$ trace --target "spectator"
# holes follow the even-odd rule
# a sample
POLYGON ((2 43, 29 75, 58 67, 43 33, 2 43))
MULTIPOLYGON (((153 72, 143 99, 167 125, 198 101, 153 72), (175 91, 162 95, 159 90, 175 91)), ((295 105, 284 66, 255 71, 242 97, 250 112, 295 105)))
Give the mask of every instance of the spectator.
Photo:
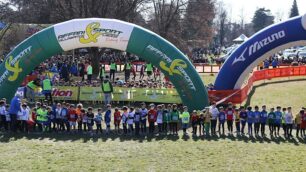
POLYGON ((20 110, 21 112, 21 106, 20 95, 17 93, 11 101, 10 106, 10 107, 9 111, 11 124, 10 123, 11 129, 12 131, 16 133, 17 131, 17 115, 20 110))
POLYGON ((49 100, 48 101, 50 105, 53 101, 52 96, 52 85, 53 85, 51 81, 47 75, 44 80, 43 79, 41 86, 42 84, 42 92, 45 96, 45 100, 49 100))
POLYGON ((113 87, 108 78, 108 76, 106 76, 105 79, 102 84, 102 90, 104 94, 104 102, 107 106, 107 104, 111 104, 112 97, 113 87))
POLYGON ((68 65, 64 63, 61 68, 60 70, 60 74, 61 78, 63 78, 65 82, 68 82, 69 80, 69 74, 68 65))
POLYGON ((132 66, 130 62, 126 62, 124 66, 124 69, 123 69, 125 73, 125 82, 127 82, 129 80, 132 66))
POLYGON ((93 72, 93 68, 92 67, 91 62, 89 62, 87 68, 87 77, 90 84, 91 84, 93 72))
POLYGON ((102 83, 105 77, 105 66, 102 62, 99 69, 99 77, 101 81, 101 83, 102 83))
POLYGON ((34 80, 29 82, 27 85, 26 90, 26 98, 31 102, 29 103, 34 103, 35 101, 35 90, 40 86, 39 82, 40 84, 40 80, 38 78, 34 80))
POLYGON ((117 68, 117 66, 115 62, 113 60, 110 64, 110 81, 112 78, 113 83, 114 81, 115 75, 117 68))

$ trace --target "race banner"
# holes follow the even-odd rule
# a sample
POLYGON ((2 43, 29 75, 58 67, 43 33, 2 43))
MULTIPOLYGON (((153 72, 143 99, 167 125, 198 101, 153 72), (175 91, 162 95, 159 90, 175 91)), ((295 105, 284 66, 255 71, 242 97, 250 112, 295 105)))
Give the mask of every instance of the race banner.
MULTIPOLYGON (((114 87, 114 91, 112 95, 112 100, 115 101, 129 101, 146 102, 167 103, 182 103, 180 97, 176 91, 177 90, 171 89, 158 89, 136 88, 132 88, 114 87)), ((81 87, 80 90, 80 101, 103 101, 104 99, 104 95, 101 88, 99 87, 81 87)))
MULTIPOLYGON (((77 101, 78 99, 78 89, 80 88, 76 87, 64 86, 60 86, 58 87, 53 87, 51 95, 52 93, 53 100, 57 100, 66 101, 68 100, 73 101, 77 101)), ((36 99, 44 99, 44 96, 40 89, 36 91, 35 96, 36 99)))

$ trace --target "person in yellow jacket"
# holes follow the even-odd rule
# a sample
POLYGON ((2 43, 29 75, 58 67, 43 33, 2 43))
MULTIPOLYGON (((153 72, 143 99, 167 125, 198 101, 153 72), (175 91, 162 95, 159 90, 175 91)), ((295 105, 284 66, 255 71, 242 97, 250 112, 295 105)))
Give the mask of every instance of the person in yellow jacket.
POLYGON ((104 81, 101 84, 102 91, 104 94, 104 99, 105 105, 110 104, 111 104, 112 96, 113 88, 112 84, 109 80, 108 76, 106 76, 104 81))
POLYGON ((38 78, 34 80, 29 82, 26 87, 26 97, 30 103, 36 102, 35 101, 35 90, 37 90, 37 89, 40 85, 40 78, 39 80, 38 78))
POLYGON ((93 72, 93 68, 91 64, 91 62, 88 62, 87 70, 87 74, 88 82, 91 83, 92 79, 93 72))
POLYGON ((46 78, 42 81, 41 86, 42 84, 42 92, 45 96, 45 100, 49 100, 47 101, 51 104, 53 102, 52 99, 52 83, 50 79, 46 76, 46 78))
POLYGON ((39 108, 36 113, 37 117, 36 115, 36 120, 39 128, 39 132, 40 130, 41 132, 45 130, 44 129, 46 125, 46 124, 48 121, 48 112, 45 105, 43 105, 42 108, 39 108))
POLYGON ((126 62, 124 66, 125 78, 125 82, 127 82, 130 78, 130 76, 132 65, 130 62, 126 62))
POLYGON ((189 114, 187 106, 184 106, 184 112, 180 114, 180 119, 181 117, 183 132, 185 136, 187 133, 187 129, 189 126, 190 118, 190 114, 189 114))
POLYGON ((99 77, 101 81, 101 83, 102 83, 105 77, 105 66, 103 63, 100 65, 99 72, 99 77))
POLYGON ((153 73, 153 66, 149 61, 147 64, 146 62, 145 69, 146 73, 147 71, 148 80, 150 80, 153 73))
POLYGON ((117 66, 115 62, 113 61, 109 64, 110 66, 110 81, 112 78, 113 83, 115 79, 115 75, 117 68, 117 66))

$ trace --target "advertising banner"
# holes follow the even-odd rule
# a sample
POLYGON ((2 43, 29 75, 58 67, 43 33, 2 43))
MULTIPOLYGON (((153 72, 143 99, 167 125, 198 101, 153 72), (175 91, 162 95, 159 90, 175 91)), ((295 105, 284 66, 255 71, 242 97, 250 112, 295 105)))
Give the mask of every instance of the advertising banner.
MULTIPOLYGON (((268 58, 282 50, 292 47, 306 45, 306 13, 304 16, 300 16, 292 18, 286 21, 269 26, 255 34, 241 45, 234 51, 231 54, 227 59, 223 65, 217 77, 214 85, 216 90, 228 90, 241 89, 243 85, 245 79, 254 68, 255 67, 264 60, 268 58)), ((278 71, 269 72, 266 74, 270 77, 277 77, 283 74, 278 71)), ((289 72, 287 71, 281 71, 284 72, 289 72)))
MULTIPOLYGON (((76 87, 64 86, 61 86, 53 88, 51 95, 52 93, 53 100, 59 100, 63 101, 67 100, 76 101, 78 100, 78 89, 80 88, 76 87)), ((44 99, 44 95, 41 93, 41 89, 35 93, 36 100, 37 99, 44 99)))
POLYGON ((98 19, 92 18, 94 19, 77 19, 62 23, 54 26, 55 33, 59 43, 65 51, 77 48, 90 47, 101 47, 112 48, 120 50, 125 51, 133 28, 133 24, 127 24, 123 22, 117 20, 109 19, 98 19))
MULTIPOLYGON (((143 102, 147 102, 166 103, 181 103, 181 101, 180 97, 174 89, 156 89, 136 88, 132 88, 114 87, 114 91, 112 95, 112 100, 115 101, 124 101, 143 102)), ((81 87, 80 90, 80 101, 99 101, 97 100, 103 101, 104 99, 104 95, 101 88, 99 87, 81 87)))

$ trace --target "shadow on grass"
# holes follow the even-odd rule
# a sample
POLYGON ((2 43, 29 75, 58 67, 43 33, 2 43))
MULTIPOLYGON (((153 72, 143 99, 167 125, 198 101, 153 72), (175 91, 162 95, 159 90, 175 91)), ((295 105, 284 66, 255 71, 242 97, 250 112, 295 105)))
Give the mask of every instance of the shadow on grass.
POLYGON ((258 85, 254 86, 253 87, 248 96, 246 101, 245 106, 249 106, 252 98, 253 97, 255 92, 258 87, 260 87, 273 84, 285 83, 289 82, 304 81, 306 80, 305 78, 299 78, 301 79, 286 80, 266 82, 262 83, 258 85))
POLYGON ((92 142, 104 141, 102 142, 119 140, 120 142, 129 141, 138 141, 139 143, 156 141, 165 140, 173 141, 174 142, 180 140, 187 141, 191 140, 196 141, 220 141, 229 140, 234 142, 257 143, 273 143, 277 144, 286 143, 290 143, 298 146, 301 144, 306 144, 306 139, 300 138, 301 137, 295 138, 273 137, 251 137, 244 135, 223 135, 219 136, 217 135, 199 136, 178 134, 180 135, 153 134, 141 135, 137 136, 131 135, 123 135, 111 134, 107 135, 105 134, 95 135, 91 136, 87 134, 75 133, 31 133, 27 134, 23 133, 0 133, 0 143, 7 143, 19 140, 19 139, 38 140, 43 140, 48 139, 55 142, 60 141, 68 141, 72 142, 77 141, 81 141, 84 143, 91 141, 92 142))

